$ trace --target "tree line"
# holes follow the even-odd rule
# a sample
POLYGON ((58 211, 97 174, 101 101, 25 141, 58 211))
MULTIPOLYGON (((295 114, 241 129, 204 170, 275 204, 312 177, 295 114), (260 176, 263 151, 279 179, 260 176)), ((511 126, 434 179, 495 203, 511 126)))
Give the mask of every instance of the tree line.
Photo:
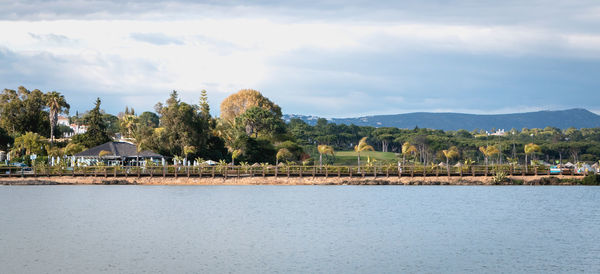
POLYGON ((334 151, 355 150, 359 156, 361 151, 368 150, 396 153, 398 162, 423 165, 442 162, 449 164, 458 161, 469 163, 524 163, 533 160, 550 162, 559 161, 595 161, 600 159, 600 128, 582 129, 569 128, 565 130, 549 127, 542 129, 512 129, 504 136, 489 136, 481 131, 445 131, 421 128, 405 129, 386 127, 372 127, 329 123, 326 119, 319 119, 314 127, 298 119, 293 119, 287 123, 283 121, 281 108, 256 90, 244 89, 226 98, 220 105, 220 117, 211 117, 207 91, 200 92, 197 103, 182 102, 176 90, 172 91, 166 100, 155 105, 154 110, 137 114, 133 108, 126 107, 123 112, 113 115, 102 110, 100 97, 96 99, 92 108, 88 111, 69 116, 70 124, 87 125, 87 132, 68 139, 61 137, 72 129, 57 124, 58 115, 69 115, 70 106, 63 95, 55 91, 45 93, 37 89, 31 91, 21 86, 16 90, 4 89, 0 96, 0 148, 20 160, 27 161, 30 154, 51 157, 70 155, 112 140, 117 136, 135 143, 139 151, 150 150, 175 159, 213 160, 234 163, 268 163, 293 162, 301 164, 332 163, 334 151))

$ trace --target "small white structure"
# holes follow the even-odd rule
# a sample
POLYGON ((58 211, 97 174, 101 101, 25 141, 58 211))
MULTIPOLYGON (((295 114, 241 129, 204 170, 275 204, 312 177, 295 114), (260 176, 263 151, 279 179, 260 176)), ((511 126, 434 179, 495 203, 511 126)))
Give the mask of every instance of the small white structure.
POLYGON ((486 134, 489 136, 505 136, 506 134, 504 129, 497 129, 499 130, 495 130, 497 131, 492 133, 487 131, 486 130, 486 134))

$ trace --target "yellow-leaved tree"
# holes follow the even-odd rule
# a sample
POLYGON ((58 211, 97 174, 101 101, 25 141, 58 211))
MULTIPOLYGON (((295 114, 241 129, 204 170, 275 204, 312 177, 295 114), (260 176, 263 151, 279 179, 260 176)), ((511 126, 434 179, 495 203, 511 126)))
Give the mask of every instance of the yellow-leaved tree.
POLYGON ((442 151, 446 159, 446 162, 447 172, 450 173, 449 160, 455 158, 459 156, 459 152, 457 147, 455 146, 453 146, 448 149, 449 150, 444 150, 442 151))
POLYGON ((541 147, 538 145, 533 143, 529 143, 524 146, 525 158, 525 164, 526 172, 528 172, 528 167, 529 163, 528 162, 528 155, 531 154, 533 155, 535 152, 539 152, 541 151, 541 147))
POLYGON ((412 154, 413 156, 416 152, 417 154, 417 149, 413 144, 412 146, 409 142, 405 142, 402 146, 402 165, 403 167, 405 163, 405 159, 407 154, 412 154))
POLYGON ((249 109, 253 107, 259 107, 271 111, 280 117, 281 115, 281 108, 264 96, 258 91, 251 89, 243 89, 229 96, 223 100, 220 106, 220 118, 230 122, 234 120, 237 117, 245 113, 249 109))
POLYGON ((323 154, 329 154, 332 156, 334 156, 334 151, 333 147, 326 145, 320 145, 316 148, 318 148, 319 156, 319 166, 322 167, 322 158, 323 154))
POLYGON ((363 137, 359 142, 354 148, 355 152, 357 152, 358 166, 358 172, 360 172, 360 152, 369 150, 374 151, 374 148, 370 145, 368 145, 366 141, 367 139, 367 137, 363 137))

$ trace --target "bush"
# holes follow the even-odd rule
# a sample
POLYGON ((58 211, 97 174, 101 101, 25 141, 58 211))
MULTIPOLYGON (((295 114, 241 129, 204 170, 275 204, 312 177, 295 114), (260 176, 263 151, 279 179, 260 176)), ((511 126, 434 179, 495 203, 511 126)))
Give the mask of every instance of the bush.
POLYGON ((494 183, 495 184, 500 184, 505 182, 508 181, 507 174, 505 172, 501 171, 499 172, 497 172, 495 176, 494 175, 492 179, 494 183))
POLYGON ((600 175, 596 174, 591 174, 584 177, 581 182, 582 185, 600 185, 600 175))

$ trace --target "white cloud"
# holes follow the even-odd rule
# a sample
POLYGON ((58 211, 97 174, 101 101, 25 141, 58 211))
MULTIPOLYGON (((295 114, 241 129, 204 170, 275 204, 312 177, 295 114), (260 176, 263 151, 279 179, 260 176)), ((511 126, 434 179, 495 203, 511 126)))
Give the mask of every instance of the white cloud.
MULTIPOLYGON (((417 55, 424 52, 437 54, 454 53, 506 56, 522 56, 600 59, 600 35, 594 31, 555 29, 546 25, 476 24, 411 20, 347 22, 338 18, 334 20, 301 20, 254 16, 217 16, 176 18, 172 20, 153 18, 157 3, 145 3, 141 15, 131 20, 103 19, 103 13, 123 4, 130 12, 132 3, 101 2, 106 8, 92 16, 93 20, 87 18, 45 21, 0 21, 0 46, 28 59, 27 64, 14 64, 14 70, 23 75, 40 75, 51 72, 57 89, 80 87, 109 94, 128 93, 131 103, 148 108, 157 102, 154 96, 143 96, 149 93, 168 92, 173 89, 181 90, 184 98, 196 99, 196 93, 202 89, 219 93, 218 98, 242 88, 274 87, 266 91, 277 97, 286 97, 285 82, 276 87, 271 85, 285 68, 275 61, 303 51, 328 53, 343 52, 350 58, 354 55, 383 52, 393 55, 417 55), (53 63, 60 71, 49 72, 39 71, 36 62, 46 69, 51 68, 53 63)), ((333 69, 329 67, 312 67, 310 63, 306 68, 288 69, 285 78, 294 80, 295 74, 306 76, 298 70, 308 70, 323 75, 318 81, 324 82, 328 76, 331 85, 343 86, 350 82, 360 82, 364 86, 352 92, 377 93, 403 76, 390 73, 358 73, 340 65, 333 69)), ((353 107, 357 96, 347 96, 348 100, 327 94, 322 97, 305 93, 306 101, 288 101, 292 109, 302 109, 292 105, 296 102, 312 105, 323 112, 342 111, 344 107, 332 107, 332 101, 341 100, 353 107)), ((410 103, 400 91, 397 96, 386 94, 388 102, 410 103)), ((405 86, 398 86, 399 91, 408 90, 416 83, 430 79, 407 79, 405 86)), ((68 13, 57 16, 40 12, 38 16, 42 18, 79 18, 68 13)), ((187 3, 175 2, 165 9, 180 11, 187 3)), ((83 2, 77 2, 70 10, 74 14, 80 9, 87 10, 83 2)), ((443 103, 429 97, 421 103, 435 105, 443 103)), ((16 4, 16 9, 32 10, 32 5, 16 4)), ((234 11, 257 8, 234 5, 234 11)), ((382 107, 371 107, 367 112, 381 111, 382 107)), ((372 106, 378 106, 377 99, 368 99, 372 106)), ((57 1, 67 9, 67 2, 57 1)), ((314 58, 310 54, 298 58, 314 58)), ((308 82, 315 79, 295 79, 308 82)), ((587 17, 580 20, 594 20, 587 17)), ((479 80, 473 79, 471 85, 479 80)))

